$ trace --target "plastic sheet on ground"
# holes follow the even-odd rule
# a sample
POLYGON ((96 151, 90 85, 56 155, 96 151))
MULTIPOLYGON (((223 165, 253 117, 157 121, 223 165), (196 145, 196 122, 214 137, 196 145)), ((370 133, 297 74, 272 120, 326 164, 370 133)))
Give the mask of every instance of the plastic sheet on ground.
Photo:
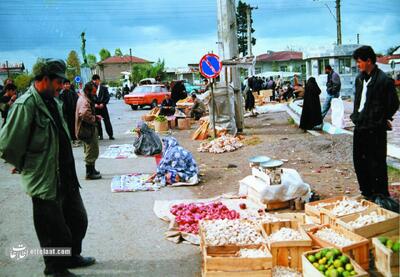
POLYGON ((195 203, 208 203, 217 201, 221 201, 230 210, 235 210, 241 214, 241 218, 245 218, 252 214, 256 214, 259 209, 265 208, 264 206, 255 203, 248 199, 243 199, 236 196, 230 195, 224 195, 219 197, 204 199, 193 199, 171 200, 156 200, 154 204, 153 210, 157 217, 161 219, 170 223, 168 231, 165 234, 165 238, 170 241, 177 243, 185 243, 199 245, 200 241, 199 235, 189 233, 185 232, 179 231, 177 223, 175 221, 175 216, 170 213, 170 210, 173 205, 182 203, 186 204, 195 203), (241 210, 239 206, 240 203, 245 203, 247 207, 245 210, 241 210))
POLYGON ((255 190, 264 202, 285 201, 291 200, 297 198, 302 198, 302 200, 306 201, 310 198, 311 194, 311 189, 309 185, 303 182, 302 178, 296 170, 292 169, 283 168, 283 173, 281 177, 281 185, 270 185, 265 181, 260 178, 256 177, 252 175, 246 177, 240 181, 240 188, 239 193, 242 195, 247 195, 248 189, 250 187, 255 190))
POLYGON ((286 112, 287 108, 287 105, 285 104, 268 104, 266 105, 260 106, 256 106, 256 112, 258 112, 260 114, 271 113, 286 112))
POLYGON ((115 159, 137 158, 137 156, 134 152, 134 148, 133 145, 129 144, 124 144, 122 145, 110 145, 105 152, 101 155, 100 154, 100 158, 115 159))
POLYGON ((111 182, 111 192, 124 192, 147 191, 156 191, 161 188, 161 184, 155 184, 150 182, 146 182, 152 174, 136 173, 131 174, 118 176, 114 176, 111 182))

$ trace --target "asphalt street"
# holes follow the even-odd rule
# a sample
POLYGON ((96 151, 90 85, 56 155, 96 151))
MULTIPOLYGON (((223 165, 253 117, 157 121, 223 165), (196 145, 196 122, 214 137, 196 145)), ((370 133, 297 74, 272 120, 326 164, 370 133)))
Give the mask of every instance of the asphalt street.
MULTIPOLYGON (((195 198, 189 188, 182 187, 174 188, 165 188, 156 192, 110 193, 110 186, 111 180, 114 175, 136 172, 150 173, 155 171, 156 165, 154 158, 143 158, 119 160, 113 159, 98 159, 96 168, 101 171, 103 179, 94 181, 85 180, 85 165, 83 159, 83 147, 73 149, 76 162, 76 167, 81 186, 81 193, 88 214, 89 226, 83 244, 83 255, 94 256, 97 260, 97 264, 85 269, 72 270, 72 272, 85 276, 198 276, 200 271, 200 256, 198 247, 184 244, 177 245, 164 239, 163 234, 167 230, 168 224, 157 218, 153 212, 154 200, 172 199, 195 198)), ((20 186, 20 176, 10 174, 11 166, 1 161, 0 168, 0 277, 27 276, 43 276, 44 265, 41 256, 29 256, 18 261, 10 259, 9 248, 21 244, 30 248, 40 248, 33 225, 31 198, 24 193, 20 186)), ((100 141, 100 153, 104 152, 109 144, 133 143, 133 136, 125 133, 135 126, 141 115, 148 112, 148 110, 133 111, 120 100, 112 100, 108 106, 114 130, 116 141, 109 141, 105 134, 105 140, 100 141)))

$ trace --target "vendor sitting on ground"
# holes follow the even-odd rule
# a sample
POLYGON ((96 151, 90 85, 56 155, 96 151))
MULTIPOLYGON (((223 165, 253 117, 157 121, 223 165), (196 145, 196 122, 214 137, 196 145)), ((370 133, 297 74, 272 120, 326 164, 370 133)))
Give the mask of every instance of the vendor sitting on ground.
POLYGON ((166 137, 162 139, 164 149, 163 150, 163 155, 162 159, 158 165, 156 173, 152 175, 149 179, 149 181, 154 181, 159 182, 164 185, 172 184, 180 182, 197 183, 198 181, 198 168, 195 160, 190 152, 179 145, 177 140, 173 137, 166 137))
POLYGON ((171 98, 172 97, 168 94, 166 94, 164 99, 161 105, 161 109, 159 115, 170 116, 174 115, 175 113, 175 104, 171 98))
POLYGON ((133 145, 135 149, 135 154, 140 155, 150 156, 154 155, 159 154, 162 152, 162 144, 161 140, 158 136, 154 131, 155 130, 150 129, 147 124, 141 121, 137 124, 135 131, 138 135, 133 144, 133 145))
POLYGON ((197 98, 196 94, 192 94, 191 97, 193 101, 194 104, 193 105, 190 112, 190 117, 196 119, 194 120, 198 120, 204 115, 205 111, 205 106, 201 100, 197 98))

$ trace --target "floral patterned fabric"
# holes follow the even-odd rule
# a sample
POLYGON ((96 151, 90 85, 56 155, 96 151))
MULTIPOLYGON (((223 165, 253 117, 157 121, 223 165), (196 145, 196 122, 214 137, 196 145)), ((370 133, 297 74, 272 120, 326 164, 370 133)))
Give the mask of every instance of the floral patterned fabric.
POLYGON ((171 175, 171 183, 176 183, 176 176, 179 176, 179 182, 186 182, 190 179, 198 174, 198 169, 197 164, 193 157, 191 153, 179 145, 177 140, 173 137, 166 137, 162 139, 164 147, 163 157, 157 169, 157 176, 162 184, 167 184, 166 176, 169 172, 171 175))

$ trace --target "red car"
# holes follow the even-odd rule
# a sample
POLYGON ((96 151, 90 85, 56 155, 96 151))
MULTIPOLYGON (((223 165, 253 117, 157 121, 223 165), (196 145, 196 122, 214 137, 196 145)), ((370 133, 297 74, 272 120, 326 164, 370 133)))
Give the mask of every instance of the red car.
POLYGON ((165 99, 165 95, 172 95, 168 90, 165 85, 159 84, 153 84, 151 85, 145 85, 136 87, 130 94, 124 96, 124 102, 129 105, 130 105, 133 110, 137 110, 139 106, 141 108, 148 105, 153 108, 160 104, 165 99))

